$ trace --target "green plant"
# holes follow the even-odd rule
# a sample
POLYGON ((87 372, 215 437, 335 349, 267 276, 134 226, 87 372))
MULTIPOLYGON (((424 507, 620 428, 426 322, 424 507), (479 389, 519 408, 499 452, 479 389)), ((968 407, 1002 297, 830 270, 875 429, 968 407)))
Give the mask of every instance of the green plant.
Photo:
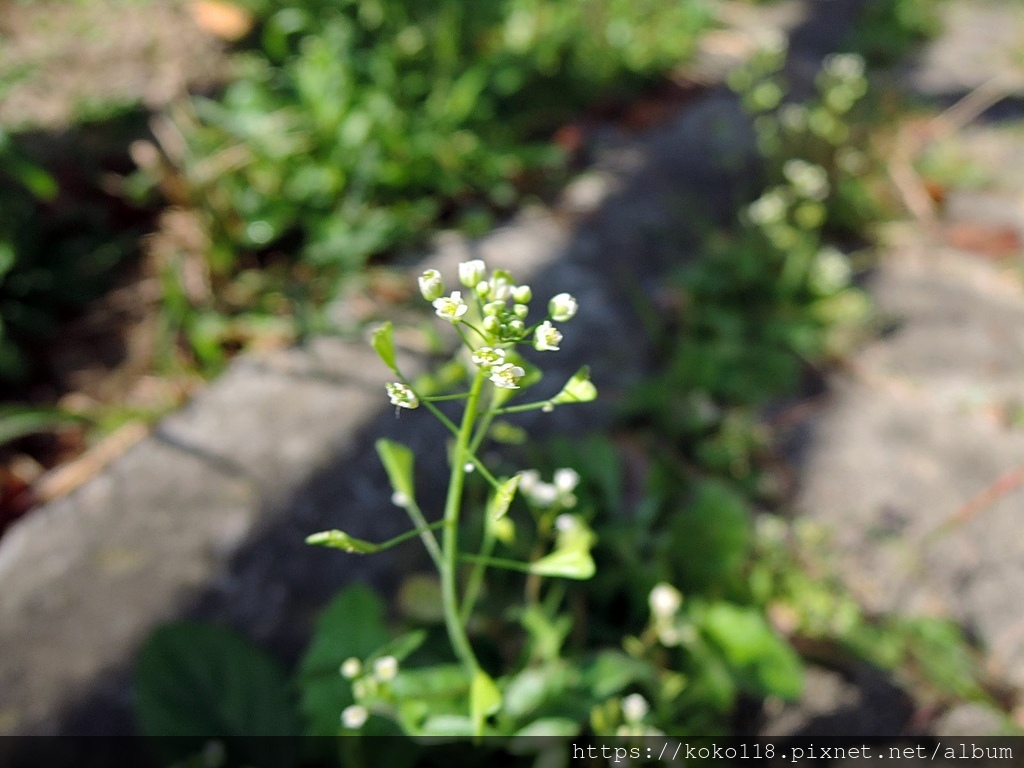
MULTIPOLYGON (((643 85, 690 55, 709 17, 701 2, 597 0, 545 3, 527 0, 475 3, 458 0, 291 0, 283 4, 252 3, 263 20, 259 48, 240 63, 238 77, 218 100, 197 98, 157 132, 165 158, 143 162, 149 176, 176 203, 196 211, 205 249, 196 259, 212 288, 198 296, 186 289, 176 291, 177 313, 230 316, 253 311, 275 314, 261 303, 273 298, 301 302, 314 311, 335 293, 338 282, 352 275, 367 259, 418 244, 437 225, 465 224, 478 231, 563 164, 564 157, 546 137, 585 105, 643 85), (259 280, 240 286, 242 276, 267 265, 259 280)), ((181 273, 169 265, 170 279, 181 273)))
POLYGON ((127 251, 123 237, 111 236, 107 214, 101 206, 83 202, 57 207, 59 188, 52 175, 18 146, 13 136, 0 127, 0 379, 7 382, 25 380, 33 371, 34 361, 30 352, 51 338, 61 322, 109 287, 113 270, 125 257, 127 251))
POLYGON ((855 27, 847 42, 848 48, 860 54, 873 64, 888 65, 902 59, 911 47, 939 34, 943 28, 940 13, 943 3, 939 0, 868 0, 862 10, 855 27))
MULTIPOLYGON (((597 393, 583 368, 554 397, 528 404, 507 406, 506 401, 539 379, 539 371, 516 353, 515 346, 531 343, 537 352, 557 351, 563 335, 552 323, 569 321, 578 310, 575 298, 561 293, 549 301, 546 319, 527 326, 531 289, 514 283, 510 274, 499 269, 488 276, 484 262, 476 260, 459 265, 460 281, 469 293, 468 303, 457 290, 447 297, 439 272, 429 269, 420 279, 421 294, 434 305, 437 315, 453 324, 463 343, 469 391, 454 395, 428 395, 403 376, 397 367, 389 323, 374 333, 374 348, 399 379, 386 388, 395 408, 427 407, 447 427, 456 440, 450 452, 451 471, 442 521, 429 525, 415 498, 412 452, 397 443, 379 441, 376 446, 394 489, 394 503, 407 511, 415 527, 411 532, 380 545, 359 541, 336 529, 311 536, 307 541, 363 554, 376 552, 419 535, 438 572, 444 623, 459 670, 439 666, 451 680, 445 691, 446 702, 429 701, 414 692, 403 695, 401 685, 385 685, 397 679, 399 658, 415 651, 425 635, 408 635, 366 660, 354 657, 347 668, 357 680, 353 688, 357 702, 342 712, 342 725, 359 731, 371 710, 387 714, 411 735, 451 732, 458 734, 511 733, 523 727, 522 717, 509 718, 500 688, 480 663, 467 632, 489 566, 526 572, 538 591, 541 578, 587 579, 594 574, 592 531, 583 519, 568 512, 538 518, 535 556, 529 559, 494 557, 495 548, 513 543, 516 529, 507 514, 524 474, 496 479, 478 455, 495 416, 535 409, 552 410, 559 404, 592 401, 597 393), (474 470, 492 486, 491 500, 474 516, 480 533, 476 555, 460 544, 466 475, 474 470), (434 403, 449 400, 465 400, 465 407, 458 427, 434 403), (471 569, 463 588, 458 584, 461 566, 467 562, 471 569), (372 675, 359 672, 371 663, 372 675), (441 526, 440 541, 433 533, 441 526)), ((549 506, 572 492, 579 477, 564 469, 553 486, 549 506)), ((530 486, 536 493, 540 480, 534 479, 530 486)))

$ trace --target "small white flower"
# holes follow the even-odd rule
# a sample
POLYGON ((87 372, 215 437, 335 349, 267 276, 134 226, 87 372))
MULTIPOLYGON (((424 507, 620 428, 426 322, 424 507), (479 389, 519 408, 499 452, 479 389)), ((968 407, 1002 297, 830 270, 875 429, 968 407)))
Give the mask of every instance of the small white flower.
POLYGON ((848 258, 840 251, 832 247, 825 247, 819 251, 811 267, 809 281, 812 287, 820 294, 829 295, 835 293, 849 285, 851 278, 851 270, 848 258))
POLYGON ((760 226, 773 224, 782 220, 785 215, 787 206, 782 194, 777 190, 773 190, 766 193, 748 206, 747 215, 751 222, 760 226))
POLYGON ((507 272, 500 270, 496 270, 489 282, 489 298, 493 301, 505 301, 509 297, 514 286, 510 280, 510 276, 507 272))
POLYGON ((491 374, 490 379, 497 387, 507 389, 519 389, 518 381, 525 375, 525 370, 521 367, 517 366, 512 363, 505 363, 491 368, 491 374))
POLYGON ((558 491, 552 484, 540 482, 533 490, 530 496, 530 500, 535 506, 543 508, 551 508, 558 500, 558 491))
POLYGON ((464 286, 472 288, 479 284, 484 279, 486 272, 486 266, 483 260, 476 259, 460 263, 458 269, 459 280, 464 286))
POLYGON ((380 658, 375 661, 373 667, 373 673, 376 678, 383 682, 393 680, 397 675, 399 666, 397 660, 394 656, 388 655, 380 658))
POLYGON ((536 328, 533 347, 538 351, 558 351, 560 343, 563 337, 562 333, 552 325, 550 321, 545 321, 536 328))
POLYGON ((341 675, 347 679, 353 679, 359 676, 362 670, 362 665, 360 660, 355 657, 350 657, 344 661, 340 668, 341 675))
POLYGON ((362 706, 357 704, 346 707, 341 714, 341 722, 345 728, 355 730, 361 728, 367 721, 369 714, 368 710, 362 706))
POLYGON ((394 505, 403 508, 407 508, 410 504, 410 499, 408 495, 400 491, 396 491, 391 495, 391 500, 394 505))
POLYGON ((518 487, 519 491, 523 493, 529 493, 540 481, 540 475, 538 471, 534 469, 529 469, 520 473, 520 481, 518 487))
POLYGON ((629 695, 622 699, 621 706, 624 719, 631 724, 636 724, 641 722, 646 716, 650 709, 648 702, 641 694, 635 693, 629 695))
POLYGON ((553 320, 560 322, 564 322, 570 320, 576 313, 578 309, 578 302, 574 297, 567 293, 560 293, 552 298, 549 303, 549 312, 553 320))
POLYGON ((854 80, 863 77, 865 68, 865 63, 863 58, 857 54, 847 53, 841 54, 833 54, 827 57, 824 62, 824 68, 837 77, 844 80, 854 80))
POLYGON ((656 585, 649 594, 649 604, 651 612, 656 619, 663 620, 671 618, 676 614, 682 605, 683 596, 675 587, 670 584, 662 582, 656 585))
POLYGON ((574 530, 578 525, 577 519, 574 515, 568 514, 561 514, 556 517, 555 524, 556 529, 561 532, 564 533, 574 530))
POLYGON ((490 369, 496 366, 504 364, 505 360, 505 350, 488 346, 484 346, 474 351, 471 358, 474 364, 485 369, 490 369))
POLYGON ((419 406, 419 401, 412 389, 403 383, 397 382, 393 382, 386 385, 386 390, 392 405, 401 408, 413 409, 419 406))
POLYGON ((805 130, 807 126, 808 114, 807 108, 801 104, 787 104, 779 109, 778 114, 779 120, 786 129, 795 133, 805 130))
POLYGON ((459 291, 453 291, 449 297, 443 297, 435 299, 432 303, 438 316, 453 323, 459 322, 461 318, 468 311, 468 307, 463 300, 459 291))
POLYGON ((421 295, 428 301, 434 301, 443 296, 445 290, 442 278, 440 272, 435 269, 427 269, 418 279, 421 295))
POLYGON ((555 486, 560 493, 565 494, 571 493, 577 486, 580 480, 579 474, 571 468, 562 468, 556 470, 553 477, 553 481, 555 486))
POLYGON ((794 158, 786 162, 783 168, 783 174, 801 197, 813 200, 823 200, 827 197, 829 190, 828 176, 825 170, 820 166, 798 158, 794 158))

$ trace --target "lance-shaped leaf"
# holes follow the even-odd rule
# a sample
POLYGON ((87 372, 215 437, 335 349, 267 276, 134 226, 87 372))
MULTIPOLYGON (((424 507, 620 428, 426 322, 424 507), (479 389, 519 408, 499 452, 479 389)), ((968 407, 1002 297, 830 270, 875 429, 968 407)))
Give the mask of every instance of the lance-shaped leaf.
POLYGON ((576 403, 583 403, 593 401, 597 396, 597 389, 590 380, 589 366, 584 366, 573 375, 558 394, 550 401, 555 404, 576 403))
POLYGON ((489 519, 493 522, 500 520, 506 515, 509 508, 514 497, 521 478, 521 473, 516 475, 502 482, 495 492, 491 500, 489 507, 489 519))
POLYGON ((583 580, 591 578, 596 570, 595 564, 589 552, 584 549, 573 549, 557 550, 530 564, 529 572, 538 575, 583 580))
POLYGON ((319 545, 339 549, 352 553, 369 554, 377 552, 381 549, 380 545, 351 537, 348 533, 335 529, 312 534, 306 538, 306 543, 312 545, 319 545))
POLYGON ((472 680, 470 690, 470 713, 473 724, 474 735, 483 735, 484 723, 487 716, 497 713, 501 707, 502 698, 501 693, 495 682, 484 671, 477 669, 472 680))
POLYGON ((392 656, 399 662, 403 661, 422 646, 428 636, 424 630, 414 630, 390 641, 378 649, 365 660, 370 665, 376 660, 388 656, 392 656))
POLYGON ((371 343, 383 362, 394 372, 398 373, 395 355, 393 337, 393 324, 390 322, 385 322, 373 331, 371 338, 371 343))
POLYGON ((376 442, 375 446, 389 478, 393 491, 408 500, 414 499, 413 472, 413 465, 414 457, 412 451, 402 444, 382 439, 376 442))

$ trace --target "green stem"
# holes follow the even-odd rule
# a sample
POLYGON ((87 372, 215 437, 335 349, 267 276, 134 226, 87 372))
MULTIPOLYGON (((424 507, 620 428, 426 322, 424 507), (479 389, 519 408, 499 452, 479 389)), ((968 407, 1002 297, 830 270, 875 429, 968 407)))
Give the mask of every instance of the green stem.
POLYGON ((498 409, 494 411, 495 415, 523 412, 532 410, 541 409, 549 405, 553 406, 555 404, 549 400, 532 403, 498 409))
POLYGON ((458 545, 458 528, 465 474, 465 464, 482 388, 485 377, 484 371, 479 370, 474 378, 453 453, 451 474, 444 514, 441 579, 442 598, 446 627, 455 652, 471 679, 479 667, 461 620, 457 590, 457 572, 459 556, 458 545))
POLYGON ((444 524, 442 520, 433 524, 428 524, 422 512, 414 500, 410 499, 405 508, 408 515, 416 527, 415 533, 419 534, 426 549, 436 567, 441 568, 443 560, 443 555, 437 540, 432 531, 444 524))
POLYGON ((421 401, 426 402, 431 402, 448 401, 468 398, 470 393, 466 392, 467 393, 462 393, 446 395, 420 397, 421 401))
MULTIPOLYGON (((473 565, 467 584, 462 607, 462 619, 464 624, 468 623, 482 588, 486 566, 485 562, 477 561, 473 565)), ((480 421, 469 447, 469 451, 475 455, 487 433, 495 415, 492 396, 491 406, 486 411, 480 421)), ((493 521, 489 519, 489 512, 487 519, 485 519, 479 554, 483 558, 489 557, 493 550, 495 542, 493 521)), ((495 481, 492 485, 497 489, 500 485, 495 481)), ((483 470, 482 464, 477 462, 477 467, 483 470)))
POLYGON ((529 563, 502 558, 487 557, 483 556, 464 554, 460 559, 472 563, 482 563, 486 565, 519 571, 529 573, 531 564, 529 563))
MULTIPOLYGON (((443 525, 443 521, 438 521, 432 524, 426 524, 425 519, 422 525, 414 519, 416 524, 415 528, 386 541, 376 545, 379 551, 385 550, 418 536, 423 537, 425 545, 427 541, 427 535, 432 531, 439 528, 443 525)), ((430 538, 433 542, 434 548, 438 547, 435 539, 431 536, 430 538)), ((434 554, 429 545, 426 548, 434 554)), ((441 555, 438 549, 436 554, 441 555)))

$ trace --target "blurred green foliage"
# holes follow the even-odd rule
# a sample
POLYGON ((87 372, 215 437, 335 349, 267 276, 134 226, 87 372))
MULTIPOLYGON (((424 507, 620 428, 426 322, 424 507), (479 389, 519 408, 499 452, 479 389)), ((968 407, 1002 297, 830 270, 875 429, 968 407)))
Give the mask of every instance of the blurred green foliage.
POLYGON ((111 235, 108 214, 102 205, 84 201, 80 204, 61 205, 56 179, 17 146, 12 136, 0 129, 0 381, 20 381, 33 372, 32 354, 57 331, 59 323, 109 287, 114 267, 126 257, 127 249, 123 233, 111 235))
POLYGON ((880 65, 891 65, 904 57, 913 46, 938 35, 942 29, 941 13, 942 0, 867 0, 861 12, 854 30, 847 40, 847 49, 859 53, 870 63, 880 65))
MULTIPOLYGON (((448 0, 289 0, 283 3, 250 2, 259 19, 258 48, 240 62, 237 78, 218 99, 198 98, 177 114, 175 130, 163 133, 161 148, 170 162, 150 165, 146 175, 179 203, 196 209, 207 235, 209 266, 214 282, 234 279, 245 267, 266 263, 267 254, 284 254, 285 263, 302 263, 301 277, 292 282, 314 304, 334 294, 338 282, 361 268, 369 257, 421 242, 437 224, 485 228, 494 212, 506 211, 565 161, 562 151, 549 140, 552 131, 594 102, 633 92, 689 57, 710 18, 702 0, 504 0, 482 3, 448 0)), ((211 297, 206 307, 230 315, 231 308, 211 297)))

